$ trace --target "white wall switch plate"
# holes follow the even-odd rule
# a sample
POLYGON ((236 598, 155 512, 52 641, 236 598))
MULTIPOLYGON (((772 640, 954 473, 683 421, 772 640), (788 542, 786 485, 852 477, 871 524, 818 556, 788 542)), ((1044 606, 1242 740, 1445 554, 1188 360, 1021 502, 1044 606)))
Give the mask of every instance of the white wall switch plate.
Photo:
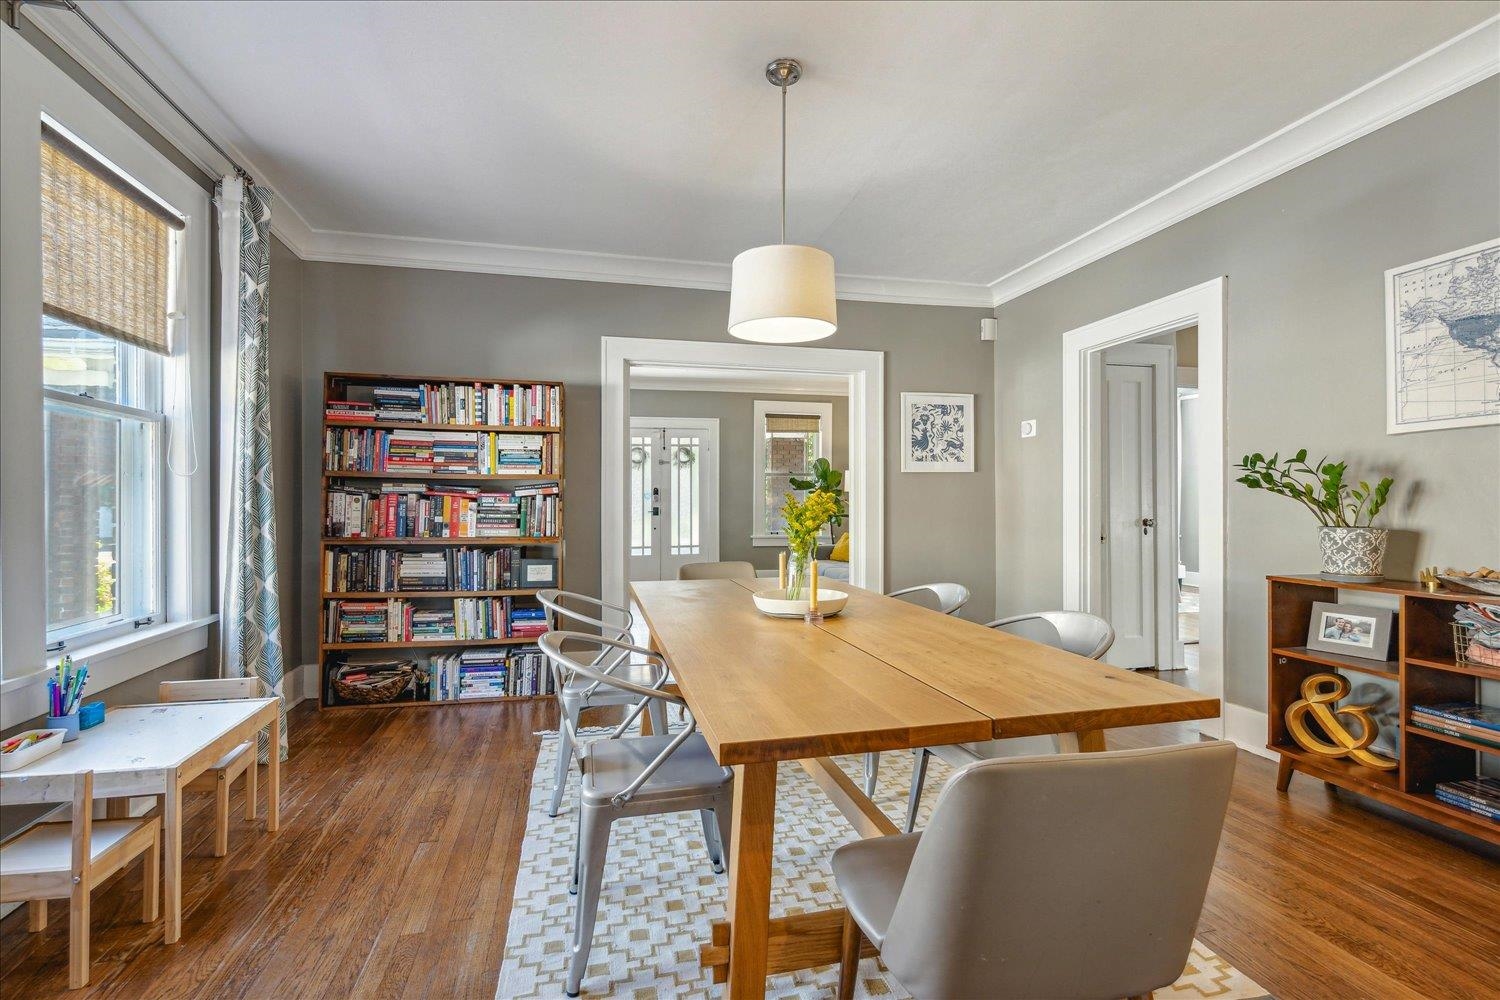
POLYGON ((1037 421, 1033 419, 1021 421, 1020 428, 1021 438, 1031 438, 1037 436, 1037 421))

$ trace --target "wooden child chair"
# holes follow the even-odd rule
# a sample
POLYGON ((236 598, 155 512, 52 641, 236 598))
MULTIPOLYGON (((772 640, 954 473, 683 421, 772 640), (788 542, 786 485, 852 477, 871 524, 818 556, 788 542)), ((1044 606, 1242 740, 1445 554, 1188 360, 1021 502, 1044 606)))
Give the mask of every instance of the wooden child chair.
MULTIPOLYGON (((245 797, 244 816, 246 820, 255 820, 257 807, 256 741, 252 740, 232 749, 208 769, 184 787, 190 791, 212 791, 215 795, 215 835, 213 853, 214 857, 224 857, 228 851, 229 803, 230 786, 241 774, 245 776, 245 797)), ((162 681, 159 687, 159 701, 166 703, 235 700, 262 697, 263 687, 258 677, 248 677, 174 681, 162 681)))
POLYGON ((143 862, 143 892, 142 921, 149 924, 157 919, 159 903, 161 819, 155 812, 144 817, 93 821, 93 771, 68 776, 27 778, 15 775, 0 775, 0 791, 6 804, 72 802, 71 820, 36 824, 0 848, 0 903, 25 901, 28 905, 28 930, 39 931, 46 927, 48 899, 69 899, 69 989, 87 987, 90 976, 90 907, 92 890, 139 856, 143 862))

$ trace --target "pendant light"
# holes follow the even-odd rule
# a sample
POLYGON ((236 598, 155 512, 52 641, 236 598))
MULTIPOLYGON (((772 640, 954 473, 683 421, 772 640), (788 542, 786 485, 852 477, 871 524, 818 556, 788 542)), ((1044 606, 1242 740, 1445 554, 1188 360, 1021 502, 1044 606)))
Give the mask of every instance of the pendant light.
POLYGON ((832 256, 819 248, 786 243, 786 91, 801 78, 802 67, 795 59, 779 58, 766 65, 766 79, 782 91, 781 241, 777 244, 758 247, 742 252, 733 260, 728 332, 736 338, 765 343, 801 343, 830 337, 837 329, 834 265, 832 256))

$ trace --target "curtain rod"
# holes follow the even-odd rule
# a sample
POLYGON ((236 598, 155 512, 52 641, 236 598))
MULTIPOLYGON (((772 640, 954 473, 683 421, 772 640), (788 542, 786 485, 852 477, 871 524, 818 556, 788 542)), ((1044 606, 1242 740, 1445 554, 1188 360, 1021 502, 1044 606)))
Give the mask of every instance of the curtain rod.
POLYGON ((69 11, 77 15, 86 26, 216 151, 229 163, 235 174, 244 180, 247 185, 253 186, 254 182, 250 174, 128 55, 72 0, 9 0, 6 4, 8 17, 11 27, 16 28, 20 10, 26 5, 69 11))

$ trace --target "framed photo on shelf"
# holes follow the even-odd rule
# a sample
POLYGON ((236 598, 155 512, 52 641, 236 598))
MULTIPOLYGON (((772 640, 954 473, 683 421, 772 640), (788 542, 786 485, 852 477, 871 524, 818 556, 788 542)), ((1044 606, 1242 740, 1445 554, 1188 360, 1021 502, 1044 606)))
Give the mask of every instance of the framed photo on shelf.
POLYGON ((902 472, 974 472, 975 427, 973 394, 954 394, 903 392, 901 396, 902 472))
POLYGON ((1306 645, 1310 649, 1379 661, 1390 659, 1396 613, 1392 610, 1358 605, 1315 602, 1312 609, 1306 645))
POLYGON ((549 588, 558 586, 557 559, 522 558, 519 563, 520 587, 525 588, 549 588))

